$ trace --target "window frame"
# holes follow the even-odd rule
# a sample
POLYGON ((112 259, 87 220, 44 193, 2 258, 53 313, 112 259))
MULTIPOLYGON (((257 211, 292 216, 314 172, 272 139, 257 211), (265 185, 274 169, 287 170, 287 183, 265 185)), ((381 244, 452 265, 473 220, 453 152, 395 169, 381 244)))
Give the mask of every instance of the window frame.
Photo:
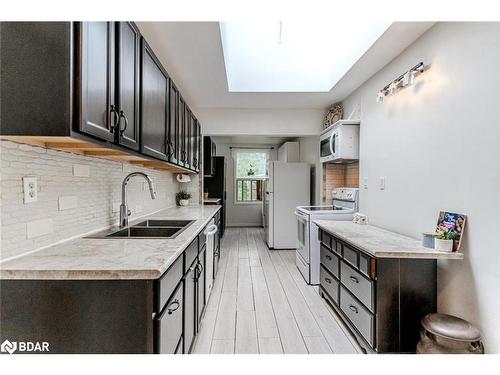
POLYGON ((249 201, 238 200, 238 181, 254 181, 258 180, 260 181, 264 181, 268 180, 268 174, 264 177, 257 177, 251 176, 239 178, 237 176, 237 169, 238 165, 237 161, 238 153, 263 153, 267 154, 266 167, 267 174, 270 160, 270 149, 266 148, 239 148, 235 147, 232 151, 233 165, 233 190, 234 198, 233 200, 235 205, 261 205, 264 200, 263 194, 265 193, 262 186, 262 196, 261 200, 249 201))

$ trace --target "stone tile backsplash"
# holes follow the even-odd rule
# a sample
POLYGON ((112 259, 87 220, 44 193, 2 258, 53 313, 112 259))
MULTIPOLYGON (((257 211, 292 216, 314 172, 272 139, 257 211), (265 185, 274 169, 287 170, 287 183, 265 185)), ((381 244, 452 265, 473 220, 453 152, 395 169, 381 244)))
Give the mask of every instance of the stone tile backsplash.
MULTIPOLYGON (((144 180, 140 178, 133 178, 127 188, 127 201, 132 213, 132 218, 175 205, 175 194, 179 189, 179 184, 172 173, 165 171, 152 170, 112 161, 5 141, 0 141, 0 176, 1 180, 0 219, 1 237, 0 260, 8 258, 116 223, 119 215, 118 207, 121 202, 121 182, 128 173, 135 171, 143 171, 153 179, 157 192, 157 200, 152 200, 144 180), (37 179, 38 201, 24 204, 23 195, 23 176, 35 176, 37 179)), ((194 194, 199 194, 197 176, 189 186, 194 194)), ((196 197, 191 203, 198 204, 196 197)))

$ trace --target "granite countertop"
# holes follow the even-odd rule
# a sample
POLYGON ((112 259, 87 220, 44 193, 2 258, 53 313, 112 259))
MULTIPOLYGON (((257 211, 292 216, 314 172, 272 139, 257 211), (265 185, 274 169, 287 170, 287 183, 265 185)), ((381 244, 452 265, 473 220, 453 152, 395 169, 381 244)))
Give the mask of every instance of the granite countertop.
POLYGON ((372 256, 379 258, 412 258, 435 259, 463 259, 463 254, 456 252, 450 253, 437 251, 433 249, 426 248, 421 245, 421 241, 371 225, 365 225, 355 224, 350 221, 314 220, 314 222, 322 229, 332 234, 372 256))
POLYGON ((0 279, 102 279, 158 279, 179 256, 210 220, 220 208, 220 206, 189 206, 187 207, 174 207, 163 210, 142 219, 166 219, 195 220, 192 224, 180 233, 177 237, 170 239, 143 239, 139 238, 119 239, 105 239, 81 238, 62 243, 10 260, 0 263, 0 279))

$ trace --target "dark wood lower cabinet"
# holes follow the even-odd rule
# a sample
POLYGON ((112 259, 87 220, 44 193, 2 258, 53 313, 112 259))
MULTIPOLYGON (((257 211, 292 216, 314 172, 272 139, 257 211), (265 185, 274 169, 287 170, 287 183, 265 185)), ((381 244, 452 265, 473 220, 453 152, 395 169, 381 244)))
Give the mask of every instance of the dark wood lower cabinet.
POLYGON ((387 258, 375 258, 320 229, 319 235, 321 258, 320 294, 326 299, 351 331, 362 348, 369 353, 414 353, 419 340, 420 322, 425 315, 437 311, 437 265, 435 259, 387 258))
POLYGON ((0 280, 0 342, 7 340, 19 342, 49 342, 49 353, 159 353, 164 354, 189 353, 192 349, 205 306, 205 236, 201 233, 159 279, 155 280, 0 280), (194 256, 189 255, 190 267, 185 266, 187 253, 192 254, 194 249, 194 256))

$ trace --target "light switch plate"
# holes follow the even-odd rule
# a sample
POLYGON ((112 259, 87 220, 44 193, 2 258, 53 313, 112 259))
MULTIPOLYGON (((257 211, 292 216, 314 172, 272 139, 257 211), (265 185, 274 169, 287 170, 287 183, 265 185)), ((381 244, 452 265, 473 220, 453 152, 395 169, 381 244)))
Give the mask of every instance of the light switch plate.
POLYGON ((60 211, 76 208, 77 208, 78 202, 77 197, 75 196, 60 196, 58 200, 59 210, 60 211))
POLYGON ((368 178, 365 177, 363 180, 363 187, 366 191, 368 188, 368 178))
POLYGON ((385 190, 386 184, 386 178, 382 176, 380 178, 380 190, 385 190))
POLYGON ((27 239, 34 238, 53 233, 53 219, 40 219, 42 220, 37 220, 26 223, 26 235, 27 239))
POLYGON ((73 176, 78 177, 89 177, 90 175, 90 167, 87 165, 78 164, 74 164, 73 167, 73 176))
POLYGON ((37 191, 38 187, 37 186, 37 178, 33 176, 25 176, 27 177, 23 177, 23 188, 24 204, 35 202, 36 202, 38 198, 37 191))

